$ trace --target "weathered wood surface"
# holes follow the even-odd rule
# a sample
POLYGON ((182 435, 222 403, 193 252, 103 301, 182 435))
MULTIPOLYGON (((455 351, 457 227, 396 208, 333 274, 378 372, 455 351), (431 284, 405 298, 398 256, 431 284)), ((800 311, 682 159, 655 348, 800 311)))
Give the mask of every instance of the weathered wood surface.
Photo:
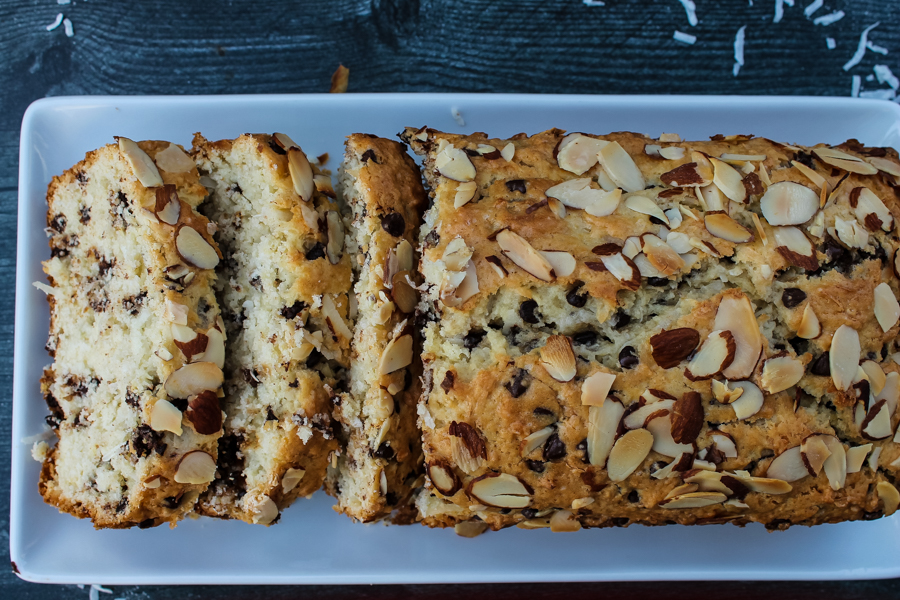
MULTIPOLYGON (((866 80, 877 64, 887 65, 900 76, 900 2, 877 0, 829 0, 808 19, 803 10, 814 0, 783 1, 783 20, 773 23, 777 0, 695 0, 698 24, 691 27, 684 7, 676 0, 606 0, 606 6, 586 6, 582 0, 324 0, 293 2, 75 0, 63 5, 53 0, 4 0, 0 5, 0 282, 0 435, 0 565, 8 560, 8 495, 10 439, 18 133, 23 112, 31 101, 46 96, 77 94, 170 94, 295 93, 328 91, 332 71, 341 63, 351 68, 349 92, 445 91, 617 94, 722 94, 851 95, 852 75, 859 75, 863 93, 889 89, 889 84, 866 80), (862 30, 879 21, 868 37, 876 48, 867 51, 859 64, 845 72, 842 67, 855 53, 862 30), (736 33, 745 28, 744 64, 734 77, 736 33), (72 21, 73 37, 67 37, 64 26, 47 32, 59 12, 72 21), (815 25, 813 19, 842 9, 846 16, 831 25, 815 25), (672 39, 676 30, 698 37, 692 46, 672 39), (830 36, 836 48, 825 46, 830 36)), ((303 589, 304 597, 345 597, 516 598, 540 595, 550 598, 617 597, 769 599, 900 597, 900 581, 843 583, 603 584, 480 586, 327 587, 303 589)), ((297 588, 117 588, 112 598, 285 598, 298 596, 297 588)), ((69 586, 38 586, 19 581, 8 569, 0 573, 0 597, 26 599, 87 596, 88 591, 69 586)))

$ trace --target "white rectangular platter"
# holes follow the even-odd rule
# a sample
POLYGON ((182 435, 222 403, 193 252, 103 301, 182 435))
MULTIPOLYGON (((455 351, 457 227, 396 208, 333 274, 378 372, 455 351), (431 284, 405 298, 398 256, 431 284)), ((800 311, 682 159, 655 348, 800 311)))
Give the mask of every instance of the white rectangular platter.
POLYGON ((523 131, 530 134, 554 127, 596 133, 627 130, 653 135, 671 131, 689 139, 702 139, 714 134, 750 133, 789 143, 838 143, 853 137, 869 145, 900 147, 900 105, 883 101, 833 98, 775 97, 683 97, 358 94, 186 97, 76 97, 39 100, 28 109, 22 125, 19 186, 10 540, 12 559, 24 579, 40 582, 138 584, 408 583, 537 581, 886 578, 900 576, 900 517, 767 533, 761 526, 647 527, 582 531, 571 535, 513 529, 465 540, 446 530, 357 524, 331 511, 331 499, 321 493, 286 510, 279 524, 270 528, 215 520, 188 520, 174 529, 95 531, 89 522, 61 514, 41 501, 37 488, 39 468, 22 439, 42 432, 46 410, 37 381, 49 358, 43 347, 48 331, 48 308, 42 293, 30 284, 45 280, 39 263, 50 256, 45 234, 46 188, 51 179, 118 134, 135 139, 164 139, 190 146, 192 133, 201 130, 209 139, 230 138, 245 132, 286 132, 311 156, 330 153, 329 168, 337 169, 346 135, 359 131, 393 138, 404 126, 428 126, 452 132, 484 131, 502 138, 523 131))

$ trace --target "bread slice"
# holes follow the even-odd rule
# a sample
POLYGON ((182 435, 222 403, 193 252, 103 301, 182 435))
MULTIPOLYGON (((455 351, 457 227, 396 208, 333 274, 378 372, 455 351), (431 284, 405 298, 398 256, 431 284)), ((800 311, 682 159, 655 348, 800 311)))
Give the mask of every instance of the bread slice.
POLYGON ((43 462, 39 489, 46 502, 78 517, 92 519, 96 527, 147 527, 177 521, 192 510, 199 495, 213 478, 222 418, 216 391, 221 385, 224 346, 218 307, 212 288, 219 256, 209 222, 193 210, 206 195, 193 162, 179 146, 156 140, 137 143, 120 137, 119 142, 88 153, 84 160, 50 182, 47 197, 51 258, 42 264, 49 278, 50 336, 46 347, 55 360, 45 371, 40 385, 52 414, 47 419, 60 438, 43 462))
POLYGON ((192 154, 211 191, 210 200, 200 208, 218 227, 217 238, 225 254, 217 287, 228 335, 224 408, 227 414, 225 434, 220 445, 219 477, 201 499, 199 513, 263 524, 274 523, 282 510, 300 496, 308 496, 321 487, 330 457, 339 447, 332 431, 332 400, 339 383, 346 378, 351 333, 347 324, 351 258, 343 252, 344 228, 329 178, 311 165, 297 145, 285 135, 243 135, 236 139, 210 142, 197 133, 192 154))
POLYGON ((328 477, 327 488, 338 500, 336 510, 365 523, 391 515, 394 522, 407 523, 415 521, 416 512, 410 501, 412 491, 421 472, 422 457, 420 435, 416 422, 416 405, 421 389, 421 363, 413 323, 418 297, 414 280, 418 265, 414 251, 426 198, 417 166, 400 143, 363 134, 349 136, 339 182, 339 193, 352 210, 353 224, 348 235, 348 252, 357 258, 353 263, 358 316, 353 339, 350 382, 339 409, 345 451, 328 477))

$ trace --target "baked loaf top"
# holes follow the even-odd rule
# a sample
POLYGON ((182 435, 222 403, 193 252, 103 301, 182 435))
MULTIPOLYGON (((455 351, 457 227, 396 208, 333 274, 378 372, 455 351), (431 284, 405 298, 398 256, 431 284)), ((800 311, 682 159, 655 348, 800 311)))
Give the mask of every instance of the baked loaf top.
POLYGON ((338 498, 337 510, 365 523, 393 514, 393 522, 407 523, 415 520, 415 509, 410 503, 411 493, 421 473, 421 444, 416 411, 421 388, 420 344, 412 326, 418 299, 415 280, 419 265, 415 250, 426 197, 417 166, 401 143, 365 134, 349 135, 339 181, 339 194, 352 211, 353 222, 347 240, 347 250, 353 257, 357 311, 348 388, 335 412, 342 424, 345 447, 335 471, 330 474, 327 489, 338 498))
POLYGON ((202 498, 198 510, 203 514, 269 525, 277 520, 281 510, 300 496, 308 496, 321 487, 332 452, 338 449, 331 421, 332 400, 339 381, 346 379, 351 333, 348 324, 348 291, 350 287, 350 257, 344 253, 344 229, 329 177, 309 162, 301 148, 286 135, 245 134, 234 140, 210 142, 197 133, 192 152, 212 196, 200 209, 218 226, 217 238, 224 254, 217 287, 228 337, 224 407, 226 413, 225 434, 220 445, 219 476, 202 498))
POLYGON ((222 418, 217 392, 221 386, 224 349, 221 320, 212 288, 219 256, 208 221, 194 210, 206 195, 193 162, 180 146, 160 141, 138 142, 120 138, 118 143, 88 153, 84 160, 53 180, 48 187, 48 231, 52 258, 42 263, 50 281, 50 336, 46 347, 55 360, 45 371, 40 385, 52 413, 47 419, 60 438, 54 448, 46 452, 39 488, 45 501, 80 518, 91 518, 96 527, 146 527, 177 521, 192 510, 198 496, 213 478, 222 418))
POLYGON ((511 525, 569 530, 585 526, 756 521, 770 528, 875 517, 895 511, 900 498, 895 487, 900 447, 894 440, 900 379, 894 340, 898 331, 897 231, 899 167, 896 151, 864 147, 852 140, 835 148, 790 146, 751 136, 715 137, 709 142, 683 142, 675 135, 655 140, 632 132, 596 137, 553 130, 504 140, 447 134, 425 128, 400 134, 423 158, 433 201, 421 232, 423 292, 425 389, 419 409, 430 492, 418 500, 426 524, 449 525, 476 516, 495 529, 511 525))

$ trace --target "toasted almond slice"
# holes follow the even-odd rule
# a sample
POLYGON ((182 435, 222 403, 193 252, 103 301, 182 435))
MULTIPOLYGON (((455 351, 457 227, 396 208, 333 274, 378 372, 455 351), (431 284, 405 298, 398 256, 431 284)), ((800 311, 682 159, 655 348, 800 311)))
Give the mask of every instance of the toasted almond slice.
POLYGON ((863 370, 869 382, 871 393, 876 397, 880 394, 884 387, 887 379, 886 375, 880 366, 873 360, 864 360, 860 366, 863 370))
POLYGON ((608 196, 611 193, 604 190, 591 187, 592 178, 580 178, 566 181, 548 188, 544 193, 548 198, 560 200, 567 207, 584 210, 608 196))
POLYGON ((710 433, 710 438, 714 441, 716 448, 722 452, 726 458, 737 458, 738 455, 735 441, 730 435, 723 432, 716 431, 710 433))
POLYGON ((644 427, 653 434, 654 440, 652 450, 669 457, 676 457, 684 453, 694 454, 694 448, 693 444, 675 442, 672 435, 672 427, 671 414, 667 414, 650 419, 644 427))
POLYGON ((846 480, 846 452, 842 443, 835 436, 823 436, 823 440, 831 453, 824 463, 823 468, 833 490, 841 489, 844 485, 846 480))
POLYGON ((193 357, 191 362, 201 362, 199 361, 211 362, 221 369, 224 369, 225 349, 225 338, 223 333, 215 328, 211 328, 205 333, 206 343, 202 353, 193 357))
POLYGON ((458 536, 466 538, 475 538, 489 530, 489 526, 487 523, 479 521, 464 521, 454 525, 454 531, 458 536))
POLYGON ((299 145, 295 142, 287 134, 275 132, 272 136, 272 141, 280 148, 285 151, 285 152, 291 148, 299 148, 299 145))
POLYGON ((819 196, 814 191, 807 187, 797 183, 785 181, 773 184, 768 188, 760 200, 760 210, 770 225, 798 225, 807 222, 819 210, 819 196))
POLYGON ((721 503, 728 499, 726 495, 719 492, 695 492, 680 495, 668 500, 664 500, 658 504, 660 507, 670 509, 693 508, 699 508, 721 503))
POLYGON ((768 246, 768 237, 765 232, 762 225, 761 221, 759 217, 756 213, 750 213, 750 214, 756 230, 758 235, 764 246, 768 246))
POLYGON ((865 460, 868 454, 873 448, 873 444, 870 443, 850 448, 846 450, 847 472, 849 474, 855 473, 860 471, 865 460))
POLYGON ((602 467, 606 464, 607 459, 615 441, 615 437, 625 409, 617 399, 609 397, 600 406, 590 406, 589 413, 587 447, 589 460, 591 465, 602 467))
POLYGON ((288 167, 295 193, 299 196, 302 201, 308 202, 312 199, 315 188, 314 177, 313 171, 308 159, 303 151, 299 147, 293 146, 287 149, 288 163, 288 167))
POLYGON ((895 512, 900 504, 900 492, 890 483, 886 481, 880 481, 876 486, 876 492, 884 507, 884 516, 890 516, 895 512))
POLYGON ((521 455, 524 457, 543 445, 556 430, 556 426, 548 426, 531 434, 524 439, 521 446, 521 455))
POLYGON ((688 217, 695 221, 700 221, 700 216, 697 214, 690 208, 684 205, 679 204, 678 207, 679 210, 683 215, 688 217))
POLYGON ((640 285, 641 272, 633 261, 629 260, 620 253, 616 253, 611 255, 601 256, 600 259, 606 269, 627 288, 632 289, 637 289, 640 285))
POLYGON ((142 185, 147 188, 151 188, 163 186, 164 184, 156 165, 150 157, 135 142, 128 138, 122 137, 117 137, 118 144, 120 151, 130 165, 135 176, 142 185))
POLYGON ((531 492, 517 477, 504 473, 488 473, 473 480, 468 486, 468 494, 484 505, 502 508, 512 508, 517 509, 526 508, 531 502, 531 492))
POLYGON ((461 183, 457 186, 454 198, 454 208, 458 209, 476 198, 478 191, 478 186, 476 182, 471 181, 461 183))
POLYGON ((807 232, 814 237, 821 239, 824 235, 826 230, 825 227, 825 221, 824 212, 820 211, 815 216, 812 223, 807 228, 807 232))
POLYGON ((582 405, 591 406, 602 406, 608 396, 616 377, 614 373, 597 372, 585 378, 581 388, 581 401, 582 405))
POLYGON ((476 150, 480 155, 485 156, 491 155, 495 152, 498 152, 494 146, 486 144, 477 144, 476 150))
POLYGON ((854 329, 846 325, 841 325, 834 334, 829 352, 829 362, 831 375, 836 388, 840 391, 847 391, 850 387, 858 369, 861 350, 858 332, 854 329))
POLYGON ((555 275, 549 262, 540 254, 523 238, 509 229, 505 229, 497 235, 496 239, 504 254, 515 264, 535 277, 544 281, 552 281, 555 275))
POLYGON ((766 477, 788 482, 792 482, 800 480, 809 475, 806 464, 801 456, 801 446, 796 446, 783 452, 774 459, 770 464, 766 473, 766 477))
POLYGON ((638 269, 641 277, 650 278, 663 278, 666 276, 653 266, 645 254, 641 253, 634 257, 633 262, 638 269))
POLYGON ((850 204, 854 207, 856 216, 859 221, 864 223, 872 230, 877 230, 879 227, 885 231, 891 231, 893 224, 893 218, 892 214, 879 197, 867 187, 857 187, 852 190, 850 197, 850 204))
POLYGON ((895 177, 900 177, 900 165, 889 159, 881 157, 867 157, 866 159, 868 162, 879 170, 895 177))
POLYGON ((617 440, 610 453, 607 466, 608 474, 611 481, 616 482, 623 481, 640 466, 649 453, 654 441, 653 435, 645 429, 630 430, 617 440))
POLYGON ((806 437, 801 444, 801 457, 809 475, 818 476, 822 469, 826 461, 831 455, 831 451, 828 444, 827 438, 832 437, 824 434, 815 434, 806 437))
POLYGON ((455 147, 451 144, 447 144, 437 155, 434 162, 435 167, 441 175, 449 179, 461 182, 467 182, 475 179, 476 171, 474 166, 465 151, 455 147))
MULTIPOLYGON (((392 285, 390 289, 390 295, 395 305, 401 312, 409 314, 413 313, 418 302, 418 295, 415 289, 409 285, 410 278, 412 274, 410 271, 400 271, 394 275, 392 285)), ((465 278, 457 289, 457 298, 459 298, 461 291, 465 285, 465 278)), ((471 260, 470 263, 474 265, 471 260)))
POLYGON ((626 197, 624 204, 626 208, 642 214, 644 214, 662 221, 664 224, 669 225, 668 218, 659 206, 651 199, 645 196, 638 194, 633 194, 626 197))
POLYGON ((601 147, 598 156, 599 161, 602 165, 605 171, 617 186, 628 192, 636 192, 645 189, 645 180, 640 170, 631 157, 621 146, 618 142, 609 142, 601 147))
POLYGON ((170 143, 165 149, 157 153, 154 161, 158 168, 170 173, 176 174, 181 173, 188 173, 196 167, 193 161, 178 145, 170 143))
POLYGON ((722 212, 726 210, 729 200, 713 182, 705 186, 695 188, 697 193, 697 197, 701 202, 703 209, 708 212, 722 212))
POLYGON ((195 362, 183 366, 169 375, 164 385, 166 391, 170 397, 178 399, 186 399, 207 390, 214 391, 221 387, 224 378, 222 370, 215 364, 211 362, 195 362))
POLYGON ((877 173, 877 169, 873 166, 862 159, 838 150, 831 148, 820 147, 811 149, 813 153, 824 162, 834 167, 854 173, 866 175, 872 175, 877 173))
POLYGON ((866 416, 860 428, 861 434, 863 438, 874 441, 885 439, 891 436, 893 432, 891 425, 891 414, 884 400, 879 400, 868 411, 866 416))
POLYGON ((674 488, 667 493, 664 500, 668 500, 684 494, 689 494, 698 491, 700 486, 695 483, 685 483, 674 488))
MULTIPOLYGON (((473 249, 467 246, 465 240, 461 237, 456 237, 448 243, 442 255, 442 259, 447 269, 453 271, 462 271, 466 266, 473 254, 473 249)), ((399 257, 398 262, 397 270, 401 270, 399 267, 399 257)), ((386 282, 390 277, 385 277, 386 282)))
POLYGON ((562 139, 558 147, 557 159, 559 167, 577 175, 581 175, 597 164, 599 152, 608 142, 573 132, 562 139))
POLYGON ((721 191, 726 197, 735 202, 742 203, 746 201, 747 195, 741 174, 728 164, 718 159, 709 157, 714 169, 714 175, 713 182, 721 191))
MULTIPOLYGON (((690 242, 690 238, 687 234, 674 231, 668 233, 665 241, 679 256, 690 252, 694 249, 690 242)), ((681 262, 684 262, 683 257, 681 262)), ((677 213, 680 217, 680 213, 677 213)))
POLYGON ((771 358, 766 360, 763 367, 760 382, 762 388, 766 393, 773 394, 787 389, 797 384, 804 375, 804 367, 803 363, 795 358, 788 356, 782 356, 771 358))
POLYGON ((821 326, 819 320, 814 312, 810 303, 806 303, 797 332, 798 337, 805 339, 813 339, 817 337, 821 334, 821 326))
POLYGON ((557 277, 567 277, 573 273, 577 264, 575 259, 570 253, 563 251, 538 251, 547 261, 551 266, 554 272, 557 277))
POLYGON ((485 259, 491 267, 494 272, 502 279, 508 276, 508 272, 502 264, 500 258, 494 255, 486 256, 485 259))
POLYGON ((659 155, 663 158, 669 160, 679 160, 683 158, 686 153, 684 148, 681 147, 671 146, 660 148, 659 155))
POLYGON ((788 482, 781 480, 772 478, 752 477, 746 478, 739 478, 740 482, 744 484, 749 489, 754 492, 776 495, 788 493, 792 490, 792 486, 788 482))
POLYGON ((644 148, 644 152, 649 156, 659 157, 660 155, 661 146, 656 144, 646 144, 644 148))
POLYGON ((725 153, 720 156, 720 159, 724 161, 745 162, 753 161, 756 162, 766 161, 767 157, 765 154, 752 154, 754 155, 740 154, 725 153))
POLYGON ((352 332, 349 328, 338 310, 333 298, 329 293, 322 295, 322 315, 324 316, 329 327, 335 335, 338 335, 349 341, 353 336, 352 332))
POLYGON ((800 162, 796 161, 791 161, 791 164, 811 181, 815 185, 822 190, 827 190, 827 182, 824 177, 823 177, 814 170, 800 162))
POLYGON ((622 253, 625 257, 633 260, 636 256, 642 252, 642 243, 639 237, 632 236, 626 239, 622 249, 622 253))
POLYGON ((582 528, 581 524, 570 510, 559 510, 554 513, 550 519, 550 528, 552 532, 573 532, 578 531, 582 528))
POLYGON ((412 350, 413 340, 411 335, 407 334, 391 340, 386 346, 379 360, 378 371, 379 375, 387 375, 407 366, 412 362, 413 354, 412 350))
POLYGON ((573 510, 577 510, 584 507, 594 503, 595 502, 594 498, 588 497, 584 497, 582 498, 578 498, 574 500, 571 505, 573 510))
POLYGON ((881 445, 873 449, 871 454, 868 459, 867 463, 870 469, 877 471, 879 463, 880 455, 882 449, 881 445))
POLYGON ((652 234, 645 234, 641 239, 643 246, 643 251, 652 266, 660 272, 665 277, 678 273, 684 267, 685 262, 674 249, 658 237, 652 234))
MULTIPOLYGON (((694 484, 698 486, 698 490, 702 492, 718 492, 727 495, 732 495, 732 490, 721 482, 722 474, 715 471, 715 465, 712 465, 712 470, 706 469, 693 470, 689 476, 685 477, 684 481, 690 484, 694 484)), ((704 461, 695 461, 695 463, 702 462, 704 461)))
POLYGON ((282 489, 284 494, 287 494, 295 488, 303 478, 306 471, 300 468, 288 468, 282 478, 282 489))
POLYGON ((744 389, 740 387, 732 388, 728 387, 727 382, 722 382, 715 379, 711 381, 711 390, 716 400, 721 403, 726 404, 730 404, 739 398, 743 394, 744 389))
POLYGON ((331 264, 338 264, 343 253, 344 239, 344 231, 340 216, 337 211, 328 211, 326 214, 326 221, 328 238, 326 248, 326 254, 331 264))
POLYGON ((627 415, 623 422, 626 429, 633 430, 643 428, 651 419, 661 416, 665 416, 664 412, 671 413, 675 405, 675 400, 669 399, 664 399, 643 406, 627 415))
POLYGON ((834 232, 829 228, 829 232, 836 233, 837 237, 845 244, 849 247, 863 249, 869 244, 869 235, 866 229, 858 222, 854 219, 844 220, 839 217, 835 217, 835 221, 834 232))
POLYGON ((187 225, 181 225, 176 232, 175 241, 176 249, 181 258, 189 264, 202 269, 213 269, 219 264, 219 257, 216 251, 204 237, 194 229, 187 225))
POLYGON ((336 193, 333 187, 330 176, 322 174, 318 175, 315 175, 313 179, 316 190, 331 198, 336 198, 336 193))
POLYGON ((724 239, 733 243, 745 243, 753 240, 753 234, 747 229, 738 223, 726 213, 717 211, 713 212, 707 212, 704 218, 705 225, 710 234, 719 238, 724 239))
POLYGON ((790 264, 808 270, 815 270, 819 267, 815 249, 812 243, 801 230, 795 227, 773 227, 776 249, 790 264))
POLYGON ((571 381, 574 377, 576 373, 576 361, 570 338, 562 335, 553 335, 548 338, 546 343, 540 352, 542 364, 550 375, 558 381, 564 382, 571 381))
POLYGON ((718 308, 713 328, 717 330, 729 330, 735 338, 736 350, 733 362, 721 371, 723 376, 729 379, 737 380, 749 377, 755 368, 762 351, 762 338, 752 305, 746 295, 742 294, 738 297, 734 296, 727 296, 722 299, 718 308))
POLYGON ((548 207, 552 213, 560 219, 565 219, 567 215, 567 211, 565 205, 561 202, 554 198, 550 198, 547 202, 548 207))
POLYGON ((216 468, 216 462, 210 455, 202 451, 192 451, 183 455, 178 464, 174 478, 177 483, 186 484, 203 484, 211 482, 215 478, 216 468))
POLYGON ((662 142, 677 143, 683 141, 679 134, 669 133, 663 133, 659 135, 658 141, 662 142))
POLYGON ((874 291, 874 313, 883 331, 887 332, 896 325, 900 317, 900 304, 889 285, 883 282, 876 287, 874 291))
POLYGON ((666 466, 655 471, 650 475, 656 479, 663 479, 671 477, 676 473, 683 472, 692 467, 693 457, 693 447, 690 452, 681 454, 666 466))
POLYGON ((741 420, 746 419, 756 414, 762 407, 764 403, 764 394, 756 385, 749 381, 734 381, 727 384, 731 389, 742 388, 743 392, 740 396, 730 404, 734 411, 737 419, 741 420))
POLYGON ((734 337, 730 331, 724 330, 717 330, 711 332, 698 351, 689 362, 685 370, 685 376, 693 381, 714 377, 733 362, 735 356, 736 348, 734 337))
POLYGON ((674 207, 666 210, 664 212, 669 221, 669 228, 673 230, 678 229, 683 222, 683 217, 681 212, 678 208, 674 207))
POLYGON ((617 188, 611 191, 607 191, 603 190, 603 195, 597 195, 592 202, 587 205, 584 210, 588 214, 597 217, 604 217, 613 214, 619 205, 622 195, 622 190, 617 188))
POLYGON ((153 405, 150 411, 150 425, 153 430, 158 431, 168 431, 180 436, 183 432, 181 424, 183 415, 181 411, 169 402, 159 398, 153 405))
POLYGON ((900 397, 900 374, 893 372, 886 374, 885 383, 880 392, 875 395, 875 400, 885 400, 889 410, 890 414, 894 414, 897 408, 900 397))
POLYGON ((511 162, 515 154, 516 147, 511 141, 504 146, 500 152, 502 158, 508 162, 511 162))

